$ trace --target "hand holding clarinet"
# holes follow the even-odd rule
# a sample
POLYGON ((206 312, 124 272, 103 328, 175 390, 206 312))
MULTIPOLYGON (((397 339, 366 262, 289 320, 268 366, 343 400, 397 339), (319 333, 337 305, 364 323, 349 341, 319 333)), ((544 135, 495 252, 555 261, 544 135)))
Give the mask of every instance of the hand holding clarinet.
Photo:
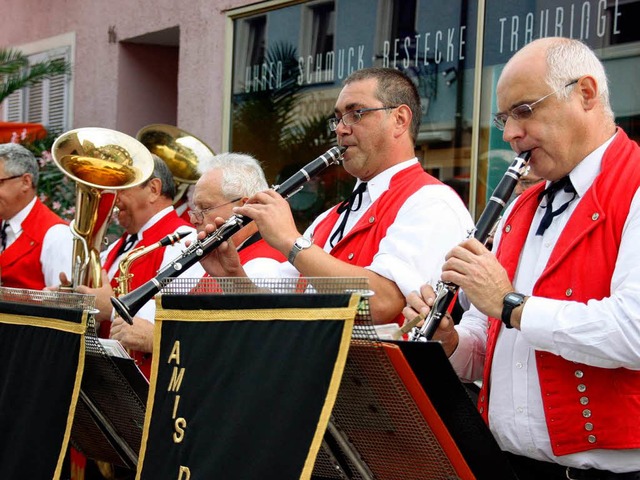
MULTIPOLYGON (((514 290, 506 272, 494 256, 484 245, 499 219, 503 209, 512 193, 518 180, 526 169, 530 153, 524 151, 516 157, 494 191, 479 219, 472 237, 466 240, 448 253, 443 268, 441 279, 435 290, 428 286, 423 286, 420 293, 414 292, 407 297, 407 307, 402 311, 408 322, 398 333, 406 333, 410 331, 410 340, 438 340, 442 342, 445 352, 449 355, 455 350, 458 340, 457 334, 453 328, 453 322, 447 312, 455 297, 456 292, 461 287, 472 304, 483 313, 491 317, 500 318, 504 296, 514 290), (420 327, 416 326, 421 320, 425 320, 420 327)), ((519 328, 519 317, 514 315, 512 326, 519 328)))

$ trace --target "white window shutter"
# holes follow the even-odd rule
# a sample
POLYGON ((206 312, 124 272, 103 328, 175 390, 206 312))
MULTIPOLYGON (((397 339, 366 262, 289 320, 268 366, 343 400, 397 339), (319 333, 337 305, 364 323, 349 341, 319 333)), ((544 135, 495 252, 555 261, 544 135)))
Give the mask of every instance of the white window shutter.
POLYGON ((9 95, 5 101, 4 115, 3 116, 4 120, 10 122, 22 122, 23 117, 23 106, 24 102, 23 97, 23 90, 18 90, 9 95))
MULTIPOLYGON (((16 91, 5 100, 4 117, 6 121, 39 123, 45 126, 49 132, 62 133, 70 128, 69 115, 68 116, 70 102, 67 75, 58 75, 50 79, 45 80, 36 85, 16 91)), ((33 64, 41 61, 57 59, 70 60, 70 47, 63 47, 35 54, 29 56, 29 63, 33 64)))

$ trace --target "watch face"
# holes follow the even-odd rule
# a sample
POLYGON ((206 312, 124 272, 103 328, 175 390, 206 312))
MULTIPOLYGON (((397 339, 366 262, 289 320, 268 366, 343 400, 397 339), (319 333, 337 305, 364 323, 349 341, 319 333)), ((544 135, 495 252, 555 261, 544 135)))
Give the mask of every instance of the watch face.
POLYGON ((520 305, 523 301, 524 299, 523 295, 513 292, 507 294, 504 298, 504 302, 512 305, 516 306, 520 305))
POLYGON ((295 244, 298 248, 303 249, 308 248, 310 247, 312 243, 308 238, 304 237, 298 237, 300 238, 296 239, 295 244))

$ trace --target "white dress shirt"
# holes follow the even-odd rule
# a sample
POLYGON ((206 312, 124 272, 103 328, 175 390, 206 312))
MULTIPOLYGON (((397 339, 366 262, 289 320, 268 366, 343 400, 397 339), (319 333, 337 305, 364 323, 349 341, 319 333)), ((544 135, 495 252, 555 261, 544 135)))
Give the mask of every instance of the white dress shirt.
MULTIPOLYGON (((489 425, 502 449, 537 459, 578 468, 593 468, 620 472, 640 470, 640 450, 610 450, 598 449, 557 457, 553 455, 545 420, 534 350, 548 351, 569 360, 604 368, 625 368, 640 371, 640 248, 640 194, 636 191, 625 224, 618 256, 611 282, 611 296, 600 300, 590 300, 587 304, 531 296, 524 307, 521 320, 521 329, 501 329, 493 360, 489 406, 489 425)), ((539 207, 534 216, 513 283, 515 289, 526 295, 531 295, 535 282, 544 269, 556 242, 572 213, 600 171, 603 154, 613 138, 587 156, 569 175, 578 196, 565 211, 556 217, 543 235, 536 237, 535 233, 545 210, 539 207)), ((450 359, 461 379, 471 381, 481 378, 486 344, 487 318, 472 306, 457 328, 460 338, 459 346, 450 359)), ((553 202, 555 210, 574 194, 560 191, 553 202)), ((499 232, 494 243, 494 250, 501 240, 499 232)))
MULTIPOLYGON (((177 259, 186 248, 184 241, 188 240, 192 242, 196 240, 197 233, 195 228, 187 226, 181 226, 171 233, 186 231, 192 232, 180 241, 172 245, 165 247, 163 258, 160 268, 161 269, 173 262, 173 260, 177 259)), ((161 219, 172 211, 174 207, 167 207, 153 216, 138 232, 138 239, 133 245, 132 249, 136 247, 144 237, 144 232, 156 224, 161 219)), ((155 300, 151 298, 135 315, 149 321, 154 324, 155 318, 155 300)), ((201 278, 205 272, 199 262, 197 262, 181 275, 182 278, 201 278)), ((109 278, 112 280, 118 271, 118 267, 120 262, 126 254, 121 254, 113 263, 108 272, 109 278)), ((118 242, 114 242, 109 248, 101 253, 101 260, 103 265, 109 253, 118 242)), ((144 262, 144 256, 136 260, 136 262, 144 262)))
MULTIPOLYGON (((71 268, 73 245, 73 238, 69 226, 65 224, 59 224, 51 227, 44 236, 40 258, 45 284, 47 286, 55 286, 60 284, 59 273, 64 272, 67 276, 67 278, 71 278, 71 268)), ((11 219, 7 220, 9 226, 6 230, 7 238, 7 248, 20 237, 23 231, 22 224, 31 211, 35 204, 36 198, 34 197, 31 202, 15 215, 11 219)), ((27 271, 24 275, 28 275, 27 271)))
MULTIPOLYGON (((447 185, 428 185, 421 188, 409 197, 399 210, 395 220, 388 229, 371 264, 366 268, 396 283, 404 297, 427 282, 434 287, 440 277, 442 264, 448 251, 467 237, 474 225, 469 212, 457 194, 447 185)), ((369 208, 389 187, 390 181, 395 174, 418 163, 417 159, 413 158, 389 168, 368 181, 359 210, 350 212, 344 231, 345 236, 366 213, 369 208)), ((298 271, 286 261, 281 267, 281 276, 298 276, 298 271)), ((305 237, 310 238, 319 222, 329 214, 330 209, 319 216, 304 233, 305 237)), ((327 241, 322 247, 325 251, 331 252, 330 234, 327 241)), ((340 221, 334 225, 332 232, 336 229, 340 221)))

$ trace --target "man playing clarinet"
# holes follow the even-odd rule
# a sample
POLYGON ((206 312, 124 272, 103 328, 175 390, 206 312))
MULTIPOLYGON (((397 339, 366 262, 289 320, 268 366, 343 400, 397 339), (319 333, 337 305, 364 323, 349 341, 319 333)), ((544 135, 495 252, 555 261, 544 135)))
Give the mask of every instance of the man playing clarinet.
MULTIPOLYGON (((495 255, 471 238, 448 252, 441 280, 459 285, 473 305, 455 328, 447 317, 441 322, 433 338, 440 340, 459 376, 466 381, 483 380, 478 407, 520 479, 640 479, 640 286, 640 194, 640 148, 614 122, 604 67, 592 51, 579 41, 562 38, 543 38, 528 44, 507 63, 497 84, 498 112, 493 120, 515 152, 531 151, 530 166, 533 173, 547 181, 523 192, 504 214, 493 247, 495 255)), ((434 291, 427 286, 407 297, 406 318, 428 313, 434 291)))
MULTIPOLYGON (((370 68, 354 72, 346 79, 335 106, 335 117, 329 120, 329 128, 336 133, 339 146, 348 147, 343 154, 343 167, 357 179, 355 190, 348 200, 324 213, 316 219, 303 235, 298 231, 286 199, 273 190, 267 190, 252 197, 243 206, 234 208, 234 212, 253 219, 265 241, 288 258, 280 272, 281 277, 366 277, 375 295, 370 300, 371 315, 375 323, 401 322, 405 295, 426 281, 437 281, 445 253, 467 235, 472 223, 469 213, 455 192, 425 172, 415 155, 415 144, 421 120, 420 100, 415 85, 408 77, 394 69, 370 68)), ((219 254, 234 254, 234 249, 222 245, 219 252, 204 259, 203 266, 214 271, 219 254)), ((226 271, 226 276, 240 276, 244 274, 237 258, 234 267, 226 271)), ((225 258, 227 266, 233 262, 225 258)))

